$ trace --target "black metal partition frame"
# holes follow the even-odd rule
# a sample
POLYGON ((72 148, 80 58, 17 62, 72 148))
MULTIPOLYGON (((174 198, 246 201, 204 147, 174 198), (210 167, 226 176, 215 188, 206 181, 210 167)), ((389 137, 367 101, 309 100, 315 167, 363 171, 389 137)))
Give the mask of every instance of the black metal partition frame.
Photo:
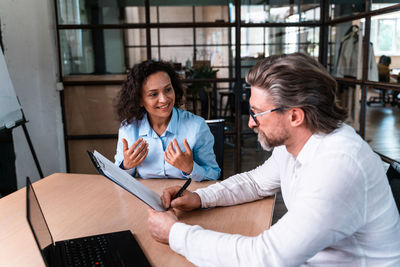
MULTIPOLYGON (((340 23, 352 21, 358 19, 365 19, 365 30, 364 34, 363 47, 362 80, 351 79, 347 78, 340 78, 336 77, 337 83, 343 83, 351 85, 359 85, 361 88, 361 99, 360 122, 360 126, 359 133, 362 138, 365 138, 366 115, 367 97, 367 88, 372 87, 381 89, 386 90, 395 90, 400 91, 400 85, 369 81, 368 78, 369 45, 370 41, 371 21, 371 17, 384 14, 400 11, 400 4, 392 6, 377 10, 371 10, 371 0, 365 0, 366 11, 358 14, 354 15, 331 20, 325 17, 327 26, 333 26, 340 23)), ((328 48, 326 45, 324 53, 322 54, 327 55, 328 53, 328 48)), ((327 62, 325 58, 323 62, 326 67, 327 62)), ((325 16, 328 14, 327 9, 325 12, 325 16)))
MULTIPOLYGON (((240 98, 242 94, 242 89, 240 85, 243 81, 241 74, 241 29, 246 28, 259 27, 266 28, 289 27, 310 27, 319 28, 319 52, 318 59, 323 65, 327 66, 328 48, 328 28, 339 23, 365 18, 365 41, 363 45, 364 55, 368 54, 368 49, 370 26, 372 16, 398 11, 400 10, 400 4, 377 10, 370 10, 371 0, 365 0, 365 11, 357 14, 339 18, 330 19, 329 14, 329 7, 332 0, 320 0, 320 18, 318 21, 286 22, 246 23, 240 19, 236 19, 235 22, 224 22, 220 21, 212 22, 197 22, 194 20, 190 22, 163 23, 150 21, 150 0, 144 0, 145 12, 145 23, 105 24, 60 24, 58 20, 58 1, 55 0, 55 9, 57 21, 57 36, 59 55, 59 72, 62 73, 62 64, 60 40, 60 31, 77 29, 78 30, 133 29, 145 29, 146 33, 146 50, 147 58, 152 58, 152 54, 151 29, 174 28, 192 28, 194 37, 194 57, 196 57, 196 36, 194 32, 196 28, 227 28, 230 36, 232 29, 235 33, 235 51, 234 66, 225 66, 229 68, 229 77, 226 79, 209 80, 213 82, 234 82, 235 86, 234 90, 235 96, 235 114, 241 114, 241 107, 240 98)), ((368 86, 378 87, 387 90, 400 90, 400 86, 372 82, 367 80, 368 71, 367 67, 368 57, 364 56, 362 80, 356 80, 341 78, 337 78, 338 82, 361 86, 362 90, 362 99, 359 134, 364 138, 365 136, 365 119, 366 97, 366 90, 368 86)), ((65 145, 67 161, 67 168, 69 171, 68 148, 68 140, 116 138, 116 135, 67 135, 66 126, 64 99, 64 91, 61 92, 61 103, 64 123, 65 145)), ((243 133, 241 131, 241 116, 235 116, 235 128, 234 132, 226 133, 236 135, 235 150, 235 172, 241 172, 241 137, 243 133)), ((66 81, 62 75, 60 75, 60 81, 67 85, 120 85, 123 80, 103 81, 66 81)), ((235 7, 235 18, 242 18, 241 17, 241 8, 242 1, 238 0, 230 1, 233 2, 235 7)), ((158 48, 162 47, 159 42, 160 38, 158 38, 158 48)), ((191 79, 185 82, 193 82, 191 79)), ((231 57, 229 63, 233 62, 231 57)))

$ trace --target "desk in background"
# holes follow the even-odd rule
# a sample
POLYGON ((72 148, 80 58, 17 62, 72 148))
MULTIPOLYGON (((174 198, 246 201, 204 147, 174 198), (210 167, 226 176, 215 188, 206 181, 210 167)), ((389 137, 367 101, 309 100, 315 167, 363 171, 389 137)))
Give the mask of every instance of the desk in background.
MULTIPOLYGON (((193 266, 184 257, 172 251, 168 245, 159 243, 150 236, 147 226, 147 205, 117 185, 100 175, 66 174, 57 173, 49 176, 33 184, 36 193, 51 232, 55 241, 129 229, 134 235, 150 262, 154 266, 193 266)), ((0 266, 45 266, 26 219, 26 190, 23 188, 12 194, 0 199, 0 266)), ((271 223, 274 201, 272 197, 263 200, 231 207, 221 207, 212 209, 187 212, 177 212, 180 220, 189 224, 197 224, 208 229, 228 233, 234 233, 249 236, 255 236, 268 229, 271 223)), ((174 179, 156 179, 140 180, 143 184, 160 194, 165 187, 176 185, 182 185, 185 181, 174 179)), ((188 189, 193 190, 197 188, 204 187, 214 182, 192 182, 188 189)))

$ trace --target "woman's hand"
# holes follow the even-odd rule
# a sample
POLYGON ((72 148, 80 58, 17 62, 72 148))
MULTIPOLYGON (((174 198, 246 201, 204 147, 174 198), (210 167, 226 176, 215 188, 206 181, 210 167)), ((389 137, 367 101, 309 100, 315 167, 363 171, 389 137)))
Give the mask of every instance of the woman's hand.
POLYGON ((164 154, 164 158, 168 163, 186 173, 189 174, 192 172, 193 168, 193 155, 189 145, 186 138, 184 140, 185 153, 184 151, 183 153, 179 146, 176 139, 174 138, 172 142, 170 142, 164 154))
POLYGON ((144 161, 148 153, 148 144, 143 138, 139 138, 129 149, 128 144, 128 143, 126 139, 122 138, 123 146, 123 155, 124 153, 123 168, 126 170, 131 169, 138 166, 139 165, 144 161))

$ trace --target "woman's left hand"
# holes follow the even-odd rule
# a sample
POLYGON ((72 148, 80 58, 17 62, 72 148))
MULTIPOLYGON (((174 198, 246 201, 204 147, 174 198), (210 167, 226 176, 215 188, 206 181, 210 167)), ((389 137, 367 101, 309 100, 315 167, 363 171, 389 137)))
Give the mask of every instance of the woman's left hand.
POLYGON ((193 155, 186 138, 184 140, 185 153, 184 151, 183 153, 179 146, 176 139, 174 138, 172 142, 168 145, 166 150, 164 154, 164 158, 168 163, 186 173, 189 174, 192 172, 193 168, 193 155))

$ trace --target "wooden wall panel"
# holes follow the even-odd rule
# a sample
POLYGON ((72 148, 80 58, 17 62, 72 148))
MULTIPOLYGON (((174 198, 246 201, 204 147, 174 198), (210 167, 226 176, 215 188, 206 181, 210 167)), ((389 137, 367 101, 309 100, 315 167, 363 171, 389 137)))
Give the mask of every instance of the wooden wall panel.
POLYGON ((116 152, 117 140, 116 138, 114 139, 100 139, 78 140, 69 140, 68 143, 70 169, 71 174, 72 173, 98 174, 91 161, 86 151, 88 150, 92 152, 93 150, 97 150, 99 152, 111 161, 114 162, 114 156, 116 152))
POLYGON ((90 135, 113 134, 117 134, 120 123, 117 119, 114 105, 116 97, 121 87, 118 85, 87 85, 83 86, 66 86, 64 92, 65 102, 65 111, 67 131, 67 135, 90 135))

